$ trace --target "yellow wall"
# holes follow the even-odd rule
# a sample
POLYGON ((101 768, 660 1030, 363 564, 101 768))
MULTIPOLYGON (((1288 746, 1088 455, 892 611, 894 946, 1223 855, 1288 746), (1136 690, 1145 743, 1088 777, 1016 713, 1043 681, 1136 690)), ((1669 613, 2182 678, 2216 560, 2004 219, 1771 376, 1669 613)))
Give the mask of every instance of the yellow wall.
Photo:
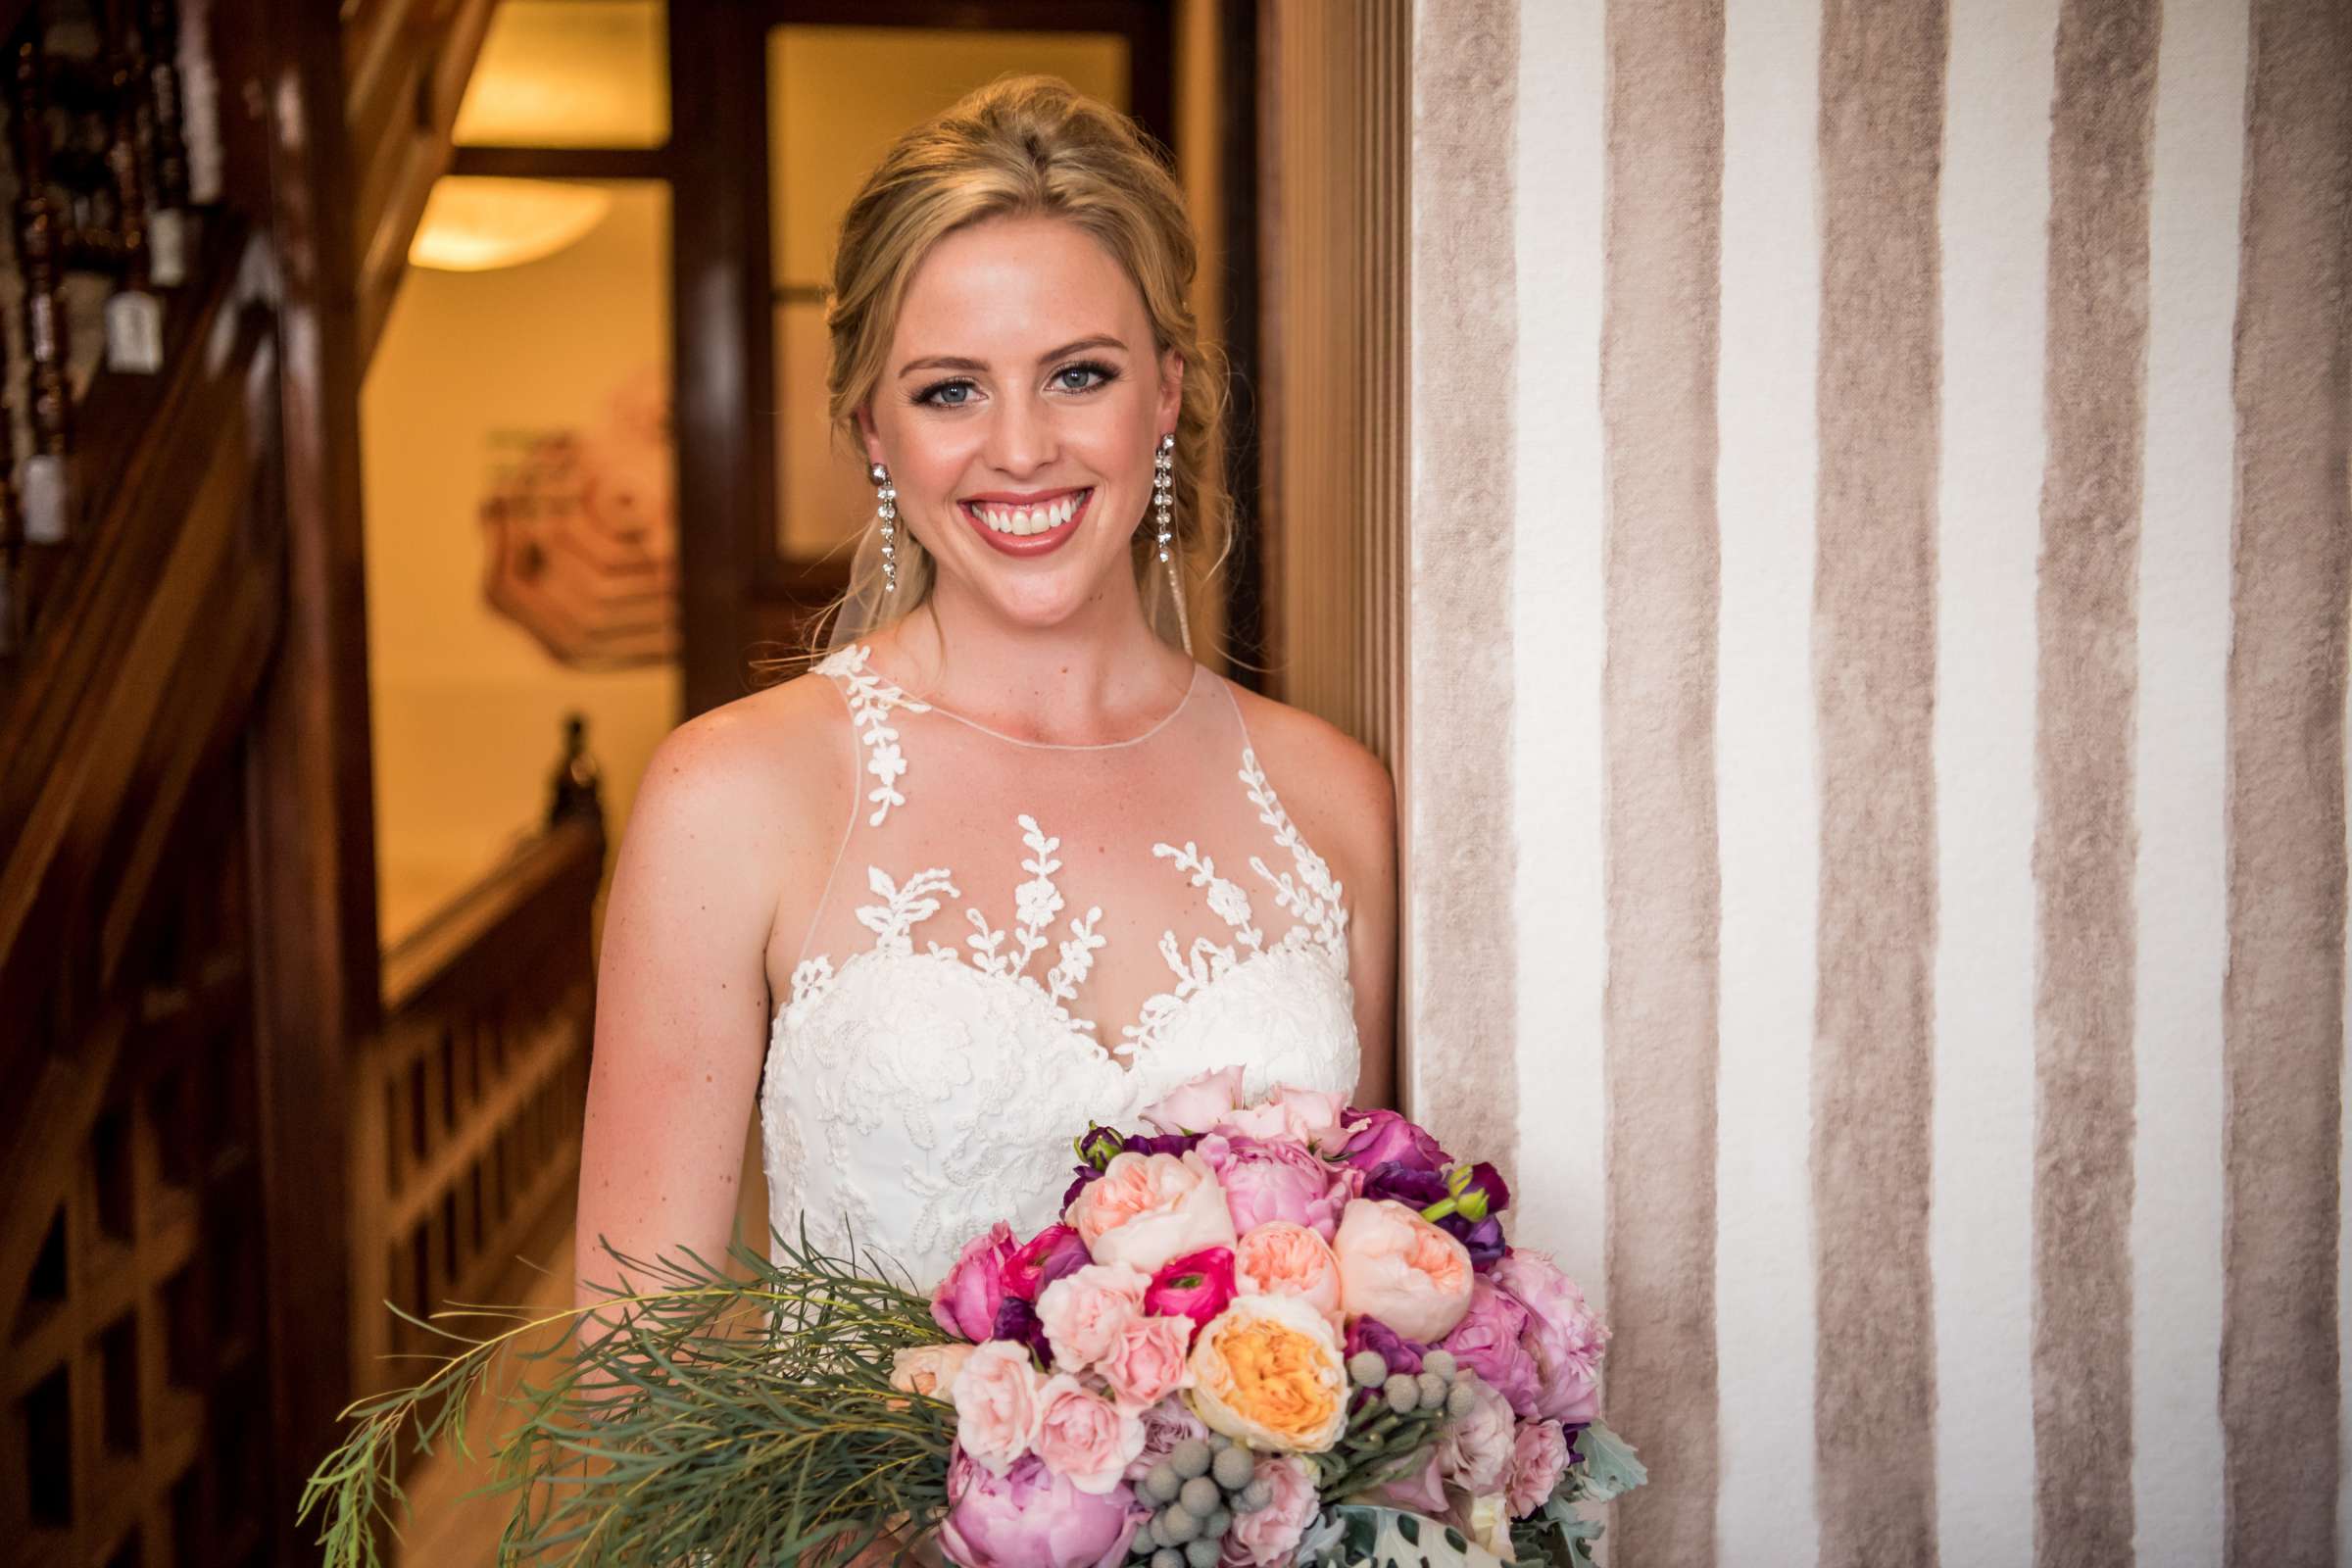
POLYGON ((588 715, 592 750, 605 767, 608 827, 617 838, 635 783, 654 746, 674 722, 679 699, 675 665, 592 674, 563 667, 523 631, 490 612, 480 591, 485 555, 476 514, 494 466, 493 432, 602 424, 613 396, 633 375, 668 380, 668 194, 659 183, 613 183, 612 212, 582 239, 546 260, 506 270, 459 274, 416 270, 406 279, 366 384, 362 404, 381 924, 388 943, 487 868, 539 822, 566 710, 588 715))

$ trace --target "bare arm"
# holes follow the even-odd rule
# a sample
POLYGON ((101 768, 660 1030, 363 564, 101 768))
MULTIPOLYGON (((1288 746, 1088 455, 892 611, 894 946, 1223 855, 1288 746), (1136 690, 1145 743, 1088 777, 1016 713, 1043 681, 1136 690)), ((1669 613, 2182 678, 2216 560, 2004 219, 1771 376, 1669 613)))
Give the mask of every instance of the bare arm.
POLYGON ((794 800, 781 736, 759 718, 729 709, 694 721, 665 739, 649 765, 624 837, 606 912, 575 1234, 575 1298, 586 1305, 625 1283, 605 1245, 643 1260, 688 1249, 715 1263, 730 1241, 738 1199, 744 1135, 755 1103, 766 1036, 768 994, 764 956, 783 880, 800 872, 808 803, 794 800))
POLYGON ((1348 790, 1349 820, 1342 830, 1353 863, 1349 894, 1349 964, 1361 1063, 1352 1103, 1360 1106, 1396 1108, 1396 851, 1394 786, 1384 766, 1358 747, 1351 760, 1348 790))

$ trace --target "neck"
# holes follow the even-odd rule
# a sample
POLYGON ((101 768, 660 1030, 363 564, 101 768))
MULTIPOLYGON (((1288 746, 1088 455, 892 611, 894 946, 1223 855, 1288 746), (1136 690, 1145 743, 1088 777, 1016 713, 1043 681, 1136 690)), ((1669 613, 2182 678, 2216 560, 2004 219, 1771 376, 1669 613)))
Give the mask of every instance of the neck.
POLYGON ((875 640, 895 680, 967 717, 1024 739, 1068 744, 1096 744, 1122 738, 1168 711, 1193 678, 1191 662, 1152 633, 1132 576, 1118 571, 1079 612, 1050 628, 1009 622, 960 583, 941 580, 921 608, 875 640))

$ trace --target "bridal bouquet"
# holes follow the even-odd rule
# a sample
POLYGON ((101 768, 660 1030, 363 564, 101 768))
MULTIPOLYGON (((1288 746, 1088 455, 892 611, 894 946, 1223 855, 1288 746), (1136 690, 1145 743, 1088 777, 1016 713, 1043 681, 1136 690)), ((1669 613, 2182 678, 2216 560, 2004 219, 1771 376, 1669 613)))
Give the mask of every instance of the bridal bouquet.
POLYGON ((1247 1103, 1237 1067, 1195 1080, 1142 1112, 1143 1128, 1089 1128, 1057 1222, 1025 1239, 1002 1222, 971 1242, 926 1299, 875 1258, 831 1259, 801 1239, 772 1262, 739 1248, 740 1281, 691 1259, 652 1265, 659 1284, 598 1308, 623 1327, 518 1352, 545 1321, 471 1340, 425 1384, 354 1406, 355 1433, 314 1477, 303 1509, 322 1509, 329 1564, 374 1562, 373 1519, 397 1495, 396 1461, 409 1441, 465 1446, 465 1405, 497 1360, 519 1352, 553 1373, 525 1383, 493 1485, 518 1494, 504 1560, 547 1554, 648 1563, 844 1562, 886 1537, 970 1568, 1357 1568, 1361 1565, 1589 1564, 1599 1526, 1578 1512, 1643 1481, 1641 1464, 1597 1419, 1597 1377, 1606 1332, 1548 1259, 1506 1244, 1499 1219, 1510 1194, 1492 1164, 1459 1161, 1404 1117, 1292 1088, 1247 1103))

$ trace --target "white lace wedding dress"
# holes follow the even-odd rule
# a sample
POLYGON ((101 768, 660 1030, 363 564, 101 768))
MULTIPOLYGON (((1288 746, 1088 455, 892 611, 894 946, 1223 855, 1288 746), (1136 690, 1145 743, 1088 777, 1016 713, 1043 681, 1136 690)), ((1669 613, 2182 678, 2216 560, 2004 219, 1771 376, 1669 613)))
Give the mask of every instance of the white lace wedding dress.
POLYGON ((969 1239, 1003 1218, 1024 1236, 1053 1221, 1074 1161, 1072 1139, 1094 1121, 1132 1127, 1142 1106, 1196 1073, 1237 1063, 1252 1096, 1283 1082, 1346 1094, 1357 1081, 1344 890, 1295 827, 1256 760, 1229 685, 1198 665, 1183 701, 1141 736, 1105 746, 1064 747, 1015 741, 906 694, 875 670, 864 648, 849 646, 816 666, 845 696, 859 751, 861 797, 773 1028, 760 1100, 772 1226, 837 1245, 845 1232, 895 1260, 927 1290, 969 1239))

